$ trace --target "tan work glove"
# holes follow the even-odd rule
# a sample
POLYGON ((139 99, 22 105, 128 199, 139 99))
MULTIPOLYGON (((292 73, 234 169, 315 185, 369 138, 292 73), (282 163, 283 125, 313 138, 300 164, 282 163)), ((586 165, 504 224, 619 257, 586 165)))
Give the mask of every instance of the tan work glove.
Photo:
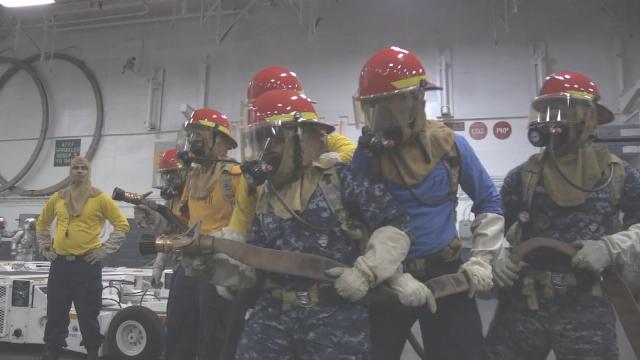
POLYGON ((165 253, 158 253, 156 257, 152 266, 152 277, 151 286, 154 288, 161 288, 163 284, 162 281, 162 275, 168 260, 169 255, 165 253))
POLYGON ((398 298, 402 305, 412 307, 423 307, 426 303, 431 313, 435 313, 437 309, 436 299, 430 289, 424 284, 416 279, 410 273, 402 273, 402 269, 400 267, 395 275, 393 275, 386 283, 398 297, 398 298))
POLYGON ((185 272, 185 276, 194 277, 205 276, 208 272, 206 259, 201 255, 194 256, 183 253, 180 259, 180 265, 184 268, 185 272))
POLYGON ((572 259, 572 263, 575 267, 599 273, 606 267, 613 264, 628 265, 636 263, 640 260, 640 224, 633 224, 628 230, 605 236, 600 240, 588 240, 576 241, 575 244, 581 248, 572 259))
POLYGON ((498 256, 494 260, 492 265, 493 271, 493 277, 494 281, 497 286, 502 287, 512 286, 515 281, 519 278, 519 273, 521 269, 521 264, 516 264, 512 262, 510 256, 511 254, 509 248, 502 248, 502 250, 498 256))
POLYGON ((493 287, 491 266, 483 260, 472 256, 469 260, 460 266, 460 271, 465 272, 469 281, 469 289, 468 293, 469 297, 473 297, 478 292, 484 292, 488 291, 493 287))
POLYGON ((460 271, 465 271, 470 281, 469 292, 469 296, 473 297, 478 291, 483 292, 490 290, 493 286, 491 264, 495 256, 497 256, 501 249, 504 230, 504 218, 500 215, 492 213, 483 213, 477 215, 471 225, 471 230, 473 235, 471 253, 471 258, 460 267, 460 271))
POLYGON ((223 298, 230 301, 233 301, 235 297, 234 293, 228 288, 226 287, 216 285, 216 290, 218 294, 219 295, 223 298))
POLYGON ((107 241, 104 242, 101 247, 91 250, 83 257, 86 262, 93 265, 107 257, 109 255, 116 252, 120 247, 122 243, 126 237, 126 233, 119 231, 113 231, 110 235, 107 241))
MULTIPOLYGON (((219 253, 215 253, 209 258, 208 263, 210 271, 211 282, 218 287, 223 287, 230 292, 229 296, 232 298, 231 293, 241 290, 250 288, 255 286, 256 278, 255 269, 247 265, 241 263, 225 254, 219 253)), ((211 235, 213 236, 244 243, 246 242, 246 236, 243 232, 233 231, 225 228, 211 235)))
POLYGON ((351 301, 357 301, 364 297, 370 288, 374 287, 392 276, 407 255, 410 245, 410 240, 407 234, 392 226, 383 226, 373 232, 366 247, 364 254, 358 257, 351 268, 339 267, 330 269, 326 271, 327 276, 336 277, 334 286, 339 295, 351 301))
POLYGON ((167 222, 159 213, 144 205, 136 205, 134 208, 134 219, 137 225, 142 228, 147 228, 152 229, 158 234, 164 233, 167 227, 167 222))
POLYGON ((54 251, 52 247, 52 241, 50 233, 48 229, 41 231, 37 231, 36 236, 37 241, 39 246, 39 250, 42 256, 48 261, 53 262, 57 258, 57 254, 54 251))

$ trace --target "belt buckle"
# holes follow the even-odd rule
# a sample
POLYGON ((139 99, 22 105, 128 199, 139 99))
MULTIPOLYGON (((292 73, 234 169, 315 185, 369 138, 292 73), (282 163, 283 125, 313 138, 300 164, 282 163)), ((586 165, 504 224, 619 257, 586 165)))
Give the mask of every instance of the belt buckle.
POLYGON ((70 261, 75 261, 77 257, 72 255, 66 255, 64 256, 65 260, 70 261))
POLYGON ((310 308, 312 305, 311 297, 309 292, 307 291, 296 291, 295 294, 296 303, 301 307, 310 308))
POLYGON ((567 286, 566 281, 565 283, 564 276, 565 274, 561 273, 557 273, 549 272, 549 280, 552 287, 562 293, 566 292, 567 286))

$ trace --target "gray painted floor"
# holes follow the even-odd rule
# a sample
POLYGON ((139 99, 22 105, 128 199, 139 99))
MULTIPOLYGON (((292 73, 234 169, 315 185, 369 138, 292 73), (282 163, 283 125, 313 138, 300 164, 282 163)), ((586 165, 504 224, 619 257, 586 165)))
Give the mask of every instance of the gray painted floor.
MULTIPOLYGON (((41 347, 37 346, 9 345, 0 343, 0 360, 37 360, 41 347)), ((486 333, 489 324, 495 310, 496 304, 496 300, 478 300, 478 305, 482 319, 484 332, 486 333)), ((636 359, 626 338, 619 324, 618 325, 618 338, 620 350, 620 360, 632 360, 636 359)), ((403 353, 402 360, 421 360, 407 344, 403 353)), ((66 353, 61 359, 66 360, 84 359, 82 355, 70 353, 66 353)), ((414 332, 420 340, 419 332, 419 328, 415 325, 414 332)), ((556 360, 552 353, 547 360, 556 360)))

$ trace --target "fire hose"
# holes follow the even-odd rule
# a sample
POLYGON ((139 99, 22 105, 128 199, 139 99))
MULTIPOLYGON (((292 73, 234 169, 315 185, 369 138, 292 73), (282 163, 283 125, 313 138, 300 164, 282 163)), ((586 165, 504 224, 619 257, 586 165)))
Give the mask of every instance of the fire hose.
MULTIPOLYGON (((117 187, 114 191, 114 199, 148 206, 158 212, 184 232, 183 234, 159 236, 153 240, 140 242, 140 250, 144 253, 182 251, 188 254, 211 254, 215 252, 223 253, 245 264, 264 271, 304 277, 320 281, 333 282, 334 279, 327 276, 324 271, 336 267, 346 267, 346 265, 328 258, 312 254, 263 248, 223 238, 200 234, 201 221, 188 229, 169 209, 137 194, 125 192, 117 187)), ((628 339, 637 357, 640 353, 640 313, 633 297, 617 274, 611 270, 606 270, 603 274, 603 285, 610 297, 628 339)), ((579 250, 571 244, 549 238, 538 237, 525 240, 511 250, 511 260, 515 263, 519 263, 530 253, 543 247, 573 257, 579 250)), ((464 273, 444 275, 424 282, 436 299, 469 291, 469 282, 464 273)), ((367 296, 367 300, 385 302, 398 301, 396 296, 384 284, 373 289, 367 296)), ((415 339, 410 343, 420 355, 421 348, 415 339)))
MULTIPOLYGON (((217 252, 225 254, 242 263, 264 271, 310 278, 318 281, 333 282, 333 278, 325 274, 326 270, 337 267, 349 267, 332 259, 317 255, 283 250, 279 250, 260 247, 224 238, 200 234, 200 221, 189 229, 168 208, 138 194, 114 188, 113 199, 136 205, 145 205, 152 209, 157 211, 170 222, 176 226, 183 234, 157 236, 154 241, 148 239, 138 244, 142 254, 149 254, 157 252, 169 253, 173 251, 179 251, 191 255, 212 254, 217 252)), ((469 281, 464 272, 436 277, 425 282, 436 298, 440 298, 468 291, 469 287, 469 281)), ((576 251, 572 245, 550 239, 542 238, 535 238, 524 242, 514 249, 512 255, 513 262, 519 263, 529 252, 543 247, 569 254, 576 251)), ((394 300, 395 296, 390 297, 387 290, 374 291, 371 296, 377 300, 394 300)))

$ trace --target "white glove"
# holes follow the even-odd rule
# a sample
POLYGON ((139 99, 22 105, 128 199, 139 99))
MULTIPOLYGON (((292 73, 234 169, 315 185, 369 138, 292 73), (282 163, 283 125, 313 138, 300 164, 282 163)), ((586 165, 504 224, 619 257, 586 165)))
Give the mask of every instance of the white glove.
POLYGON ((151 283, 152 287, 157 288, 161 288, 163 284, 162 281, 162 275, 168 258, 168 254, 164 253, 158 253, 152 267, 152 279, 151 283))
MULTIPOLYGON (((255 269, 236 260, 225 254, 220 253, 216 253, 208 259, 208 264, 210 272, 211 282, 218 287, 224 287, 231 291, 237 291, 254 287, 256 282, 256 276, 255 269)), ((243 243, 247 241, 244 233, 225 228, 211 235, 211 236, 223 238, 243 243)))
POLYGON ((479 258, 487 264, 491 264, 493 259, 499 254, 502 244, 504 229, 504 218, 500 215, 492 213, 483 213, 477 215, 471 225, 471 229, 473 236, 472 240, 471 257, 479 258))
POLYGON ((52 242, 50 233, 48 229, 41 231, 36 232, 36 238, 39 246, 39 250, 42 256, 47 260, 53 262, 57 258, 57 254, 53 251, 52 246, 52 242))
POLYGON ((126 237, 125 233, 120 231, 113 231, 110 235, 108 240, 104 242, 100 248, 92 249, 84 256, 84 260, 88 263, 93 265, 107 257, 109 255, 116 252, 120 247, 122 243, 126 237))
POLYGON ((88 263, 92 265, 95 264, 100 261, 107 257, 109 254, 105 249, 101 248, 91 249, 85 256, 84 254, 84 260, 88 263))
POLYGON ((327 276, 337 277, 334 286, 338 294, 351 301, 357 301, 364 297, 370 288, 374 287, 392 276, 405 258, 408 252, 410 245, 410 240, 407 234, 392 226, 384 226, 377 229, 372 233, 363 255, 359 256, 351 268, 333 268, 326 271, 327 276))
POLYGON ((476 216, 471 226, 471 230, 473 235, 471 253, 471 257, 466 263, 462 264, 459 271, 465 271, 470 281, 469 296, 473 297, 477 291, 483 292, 489 290, 493 287, 492 276, 491 263, 494 257, 498 255, 502 246, 502 241, 504 229, 504 218, 500 215, 492 213, 483 213, 476 216))
POLYGON ((459 271, 463 271, 466 273, 469 280, 469 291, 468 293, 469 297, 473 297, 478 292, 484 292, 488 291, 493 287, 491 266, 482 259, 475 257, 471 257, 468 261, 461 265, 459 271))
POLYGON ((180 265, 184 268, 186 276, 193 277, 204 276, 207 272, 207 263, 205 258, 201 255, 194 256, 183 253, 180 259, 180 265))
POLYGON ((611 264, 613 260, 610 254, 605 240, 581 240, 574 242, 574 245, 580 248, 580 249, 572 259, 572 264, 577 268, 592 271, 598 273, 602 272, 603 269, 611 264))
POLYGON ((230 301, 233 301, 235 297, 230 289, 226 287, 216 285, 216 290, 218 294, 219 295, 223 298, 230 301))
POLYGON ((137 225, 142 228, 148 228, 153 229, 156 233, 160 234, 164 233, 167 223, 166 221, 159 213, 144 205, 136 205, 134 208, 134 219, 137 225))
POLYGON ((507 248, 503 248, 499 255, 494 259, 493 264, 493 278, 496 284, 500 287, 504 287, 511 286, 519 277, 519 273, 521 269, 521 265, 512 262, 510 256, 510 252, 507 248))
POLYGON ((334 285, 338 294, 347 300, 355 302, 361 299, 365 296, 375 280, 375 275, 371 272, 362 257, 357 258, 352 268, 340 267, 333 268, 326 271, 327 275, 336 278, 334 285))
POLYGON ((606 267, 612 264, 630 265, 640 261, 640 223, 630 226, 628 230, 605 236, 600 240, 584 240, 575 242, 575 244, 582 247, 573 258, 572 262, 575 267, 592 271, 599 273, 606 267))
POLYGON ((397 296, 402 305, 412 307, 423 307, 426 303, 431 313, 435 313, 437 309, 436 299, 430 289, 424 284, 417 280, 410 273, 402 273, 402 269, 399 269, 398 273, 392 277, 386 282, 397 296))

